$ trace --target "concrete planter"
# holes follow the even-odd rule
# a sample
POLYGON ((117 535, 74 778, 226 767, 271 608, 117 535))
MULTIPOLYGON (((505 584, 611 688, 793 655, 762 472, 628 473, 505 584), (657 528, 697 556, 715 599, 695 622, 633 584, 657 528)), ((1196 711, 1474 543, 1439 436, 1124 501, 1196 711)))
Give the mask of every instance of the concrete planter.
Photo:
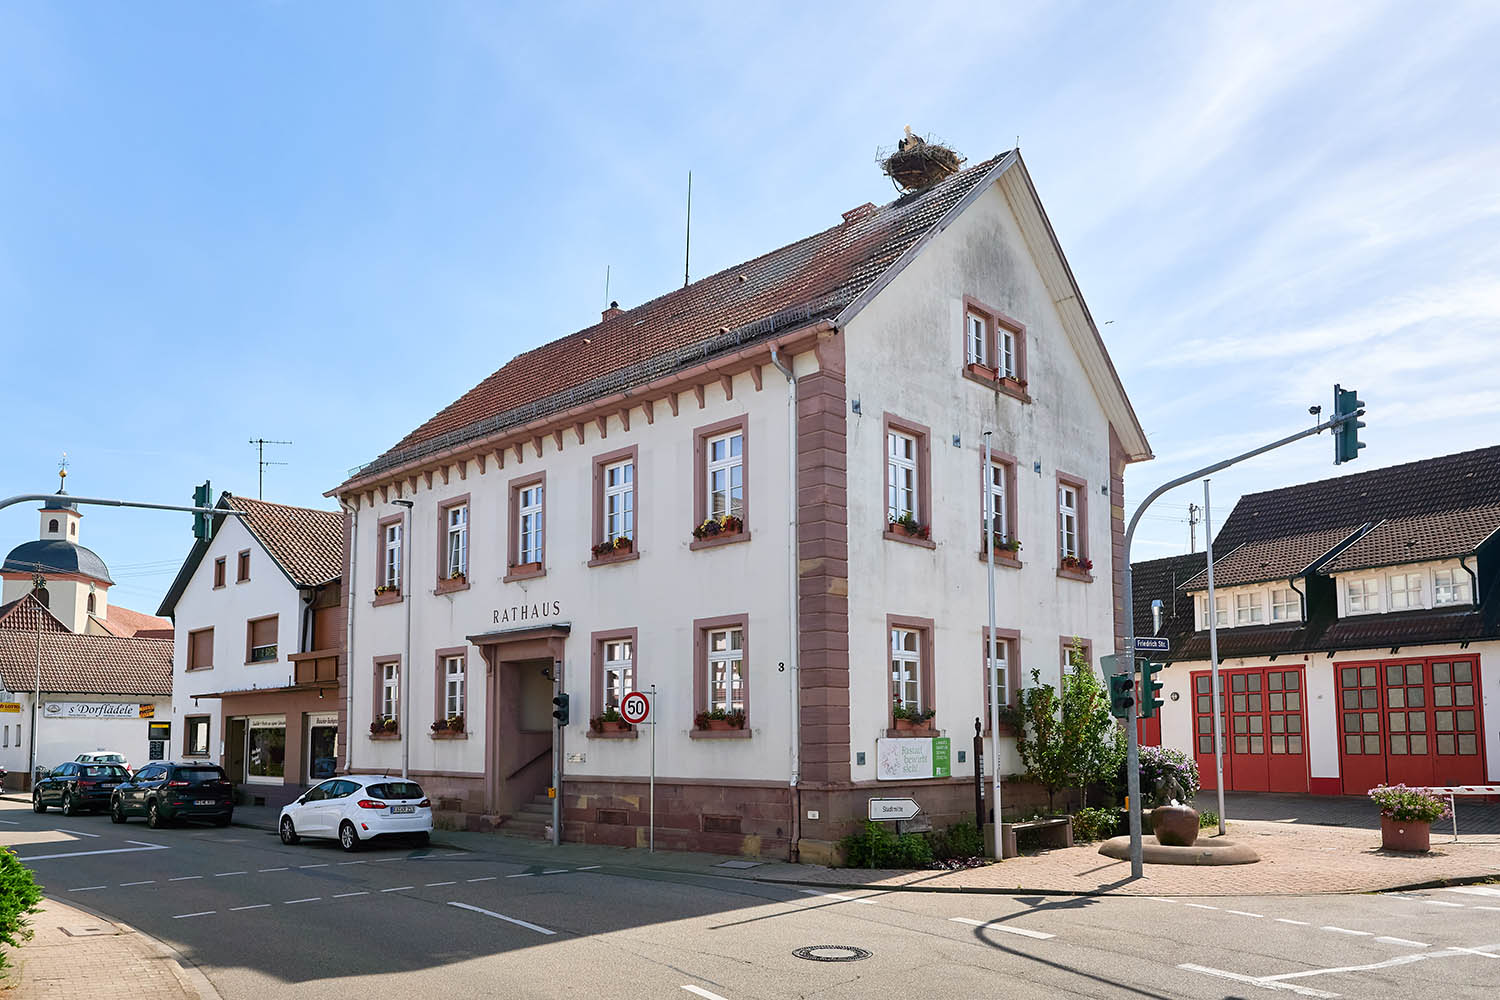
POLYGON ((1419 853, 1427 853, 1430 849, 1430 822, 1417 820, 1399 820, 1383 814, 1381 818, 1382 848, 1386 850, 1419 853))
POLYGON ((1158 842, 1163 845, 1181 847, 1190 847, 1195 843, 1199 832, 1199 813, 1190 807, 1182 805, 1166 805, 1158 807, 1151 811, 1150 824, 1158 842))

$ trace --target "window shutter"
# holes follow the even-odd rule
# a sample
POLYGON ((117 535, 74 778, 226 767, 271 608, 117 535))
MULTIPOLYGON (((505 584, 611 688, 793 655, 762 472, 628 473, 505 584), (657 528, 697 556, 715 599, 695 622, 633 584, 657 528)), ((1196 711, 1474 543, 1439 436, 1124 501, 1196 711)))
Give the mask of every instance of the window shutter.
POLYGON ((273 616, 269 618, 258 620, 252 623, 251 643, 253 647, 274 645, 276 642, 277 618, 273 616))
POLYGON ((211 628, 190 633, 189 668, 210 667, 213 662, 213 629, 211 628))

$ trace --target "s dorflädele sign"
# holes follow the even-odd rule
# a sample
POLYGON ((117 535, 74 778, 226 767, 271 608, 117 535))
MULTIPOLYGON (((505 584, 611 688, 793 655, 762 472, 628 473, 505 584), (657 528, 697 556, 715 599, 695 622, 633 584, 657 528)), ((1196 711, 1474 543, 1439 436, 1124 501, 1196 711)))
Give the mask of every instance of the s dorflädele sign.
POLYGON ((44 705, 43 714, 44 718, 147 719, 154 717, 154 705, 133 703, 57 702, 49 702, 44 705))

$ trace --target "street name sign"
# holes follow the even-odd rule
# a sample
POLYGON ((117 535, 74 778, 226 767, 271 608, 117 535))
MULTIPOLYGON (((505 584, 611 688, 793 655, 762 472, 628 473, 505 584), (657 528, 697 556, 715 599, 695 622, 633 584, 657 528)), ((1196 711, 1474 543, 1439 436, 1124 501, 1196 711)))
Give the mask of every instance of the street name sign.
POLYGON ((1167 637, 1139 637, 1134 638, 1134 648, 1136 652, 1151 652, 1166 653, 1170 652, 1170 643, 1167 637))
POLYGON ((650 714, 650 701, 646 694, 639 692, 630 692, 622 699, 619 710, 622 718, 627 722, 633 725, 642 723, 650 714))
POLYGON ((868 803, 868 818, 873 821, 892 821, 909 820, 921 812, 920 805, 912 798, 869 798, 868 803))

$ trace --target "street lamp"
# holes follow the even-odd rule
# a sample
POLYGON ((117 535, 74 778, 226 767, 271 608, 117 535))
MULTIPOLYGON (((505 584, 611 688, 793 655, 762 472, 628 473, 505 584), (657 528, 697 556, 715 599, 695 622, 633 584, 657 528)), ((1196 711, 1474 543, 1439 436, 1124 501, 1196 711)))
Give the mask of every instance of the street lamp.
MULTIPOLYGON (((36 626, 36 646, 35 677, 30 730, 29 779, 34 789, 37 770, 37 726, 39 718, 41 655, 41 637, 42 615, 39 607, 37 611, 36 626)), ((33 592, 46 592, 46 579, 41 570, 40 564, 34 564, 35 571, 32 578, 33 592)), ((42 599, 38 597, 36 602, 43 607, 42 599)))
POLYGON ((405 509, 405 522, 403 526, 402 551, 403 592, 406 608, 405 645, 400 675, 401 695, 400 709, 398 713, 398 723, 400 727, 402 751, 402 780, 409 778, 410 719, 409 714, 409 679, 411 656, 411 611, 414 595, 410 585, 411 575, 411 519, 414 502, 406 499, 398 499, 393 502, 405 509))

